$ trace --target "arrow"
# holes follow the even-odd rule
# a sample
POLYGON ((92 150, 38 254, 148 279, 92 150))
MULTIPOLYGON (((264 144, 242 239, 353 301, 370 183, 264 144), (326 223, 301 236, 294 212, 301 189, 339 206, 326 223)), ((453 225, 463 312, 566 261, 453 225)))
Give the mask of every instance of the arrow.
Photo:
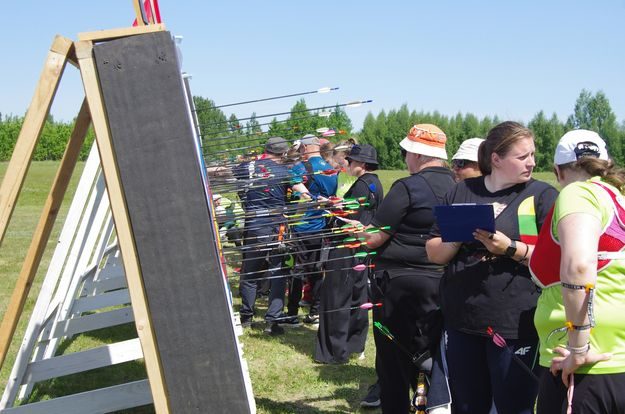
MULTIPOLYGON (((269 280, 281 278, 294 277, 299 277, 308 275, 312 274, 316 274, 321 273, 318 271, 313 271, 309 272, 298 273, 297 275, 289 274, 272 276, 252 278, 243 280, 247 282, 269 280)), ((352 267, 348 267, 337 269, 333 269, 339 271, 350 270, 354 270, 358 272, 362 272, 368 268, 375 268, 375 265, 362 265, 366 267, 364 267, 357 265, 352 267)), ((227 275, 228 279, 233 279, 238 275, 227 275)), ((270 269, 265 270, 269 271, 270 269)))
POLYGON ((358 306, 354 306, 350 307, 334 309, 322 311, 318 312, 321 313, 329 313, 342 311, 349 310, 361 309, 362 310, 369 310, 373 308, 381 307, 383 303, 372 303, 368 302, 362 304, 358 306))
POLYGON ((374 326, 385 336, 398 346, 398 348, 408 356, 409 356, 411 361, 416 367, 421 368, 422 363, 426 361, 431 356, 429 351, 426 351, 420 355, 413 354, 400 343, 391 333, 388 328, 383 325, 379 322, 375 321, 374 326))
POLYGON ((312 94, 322 94, 331 92, 340 89, 337 87, 325 87, 312 91, 302 92, 283 95, 271 97, 239 102, 226 104, 205 108, 198 110, 196 108, 196 112, 199 112, 207 110, 227 107, 247 104, 260 102, 274 100, 282 99, 292 97, 302 96, 312 94))

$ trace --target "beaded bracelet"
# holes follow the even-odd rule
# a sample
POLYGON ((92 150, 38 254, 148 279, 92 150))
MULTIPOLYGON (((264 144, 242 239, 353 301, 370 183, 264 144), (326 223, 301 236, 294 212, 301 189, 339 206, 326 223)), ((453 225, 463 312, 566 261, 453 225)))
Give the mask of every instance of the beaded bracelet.
POLYGON ((580 347, 574 347, 567 345, 566 348, 570 353, 578 355, 582 355, 588 353, 590 349, 590 342, 587 343, 587 344, 580 347))

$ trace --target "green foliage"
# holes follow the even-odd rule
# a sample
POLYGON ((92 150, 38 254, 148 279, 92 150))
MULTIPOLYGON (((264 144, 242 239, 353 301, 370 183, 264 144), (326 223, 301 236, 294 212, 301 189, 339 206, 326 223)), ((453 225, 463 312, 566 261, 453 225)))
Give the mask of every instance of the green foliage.
POLYGON ((584 89, 580 94, 576 102, 574 110, 574 114, 570 117, 568 122, 575 128, 581 128, 595 131, 606 141, 610 155, 618 165, 623 165, 624 157, 622 140, 625 131, 620 130, 616 121, 616 117, 610 106, 609 101, 603 92, 599 90, 593 97, 592 93, 584 89))
POLYGON ((322 126, 320 118, 311 114, 303 98, 296 102, 290 111, 291 113, 285 123, 286 129, 284 138, 292 140, 299 138, 304 135, 309 134, 314 134, 316 129, 322 126))
POLYGON ((474 137, 484 137, 490 128, 494 127, 494 120, 487 116, 480 121, 474 114, 463 115, 459 113, 450 118, 437 112, 409 112, 405 104, 398 110, 390 110, 387 115, 383 110, 375 118, 370 112, 365 119, 362 130, 358 135, 360 142, 372 145, 378 150, 378 159, 382 169, 400 169, 405 168, 404 161, 401 156, 401 150, 398 144, 402 140, 413 125, 427 123, 437 125, 447 134, 447 151, 450 158, 463 140, 474 137))
MULTIPOLYGON (((62 158, 70 136, 74 128, 75 120, 69 123, 54 121, 53 117, 49 116, 46 121, 33 156, 33 161, 58 160, 62 158)), ((0 120, 0 161, 6 161, 10 159, 16 142, 23 124, 24 117, 8 116, 0 120)), ((85 143, 81 149, 80 159, 84 161, 87 157, 95 136, 92 129, 90 128, 85 139, 85 143)))
POLYGON ((555 114, 552 115, 551 119, 547 120, 542 110, 529 122, 528 126, 534 133, 535 137, 536 153, 535 162, 536 160, 536 169, 540 171, 547 171, 551 169, 553 164, 553 155, 558 141, 565 131, 564 125, 560 122, 555 114))
POLYGON ((351 121, 345 110, 337 105, 333 110, 327 121, 327 127, 334 129, 337 133, 348 136, 351 135, 352 129, 353 129, 351 121))
POLYGON ((215 104, 212 100, 198 96, 194 96, 193 99, 195 107, 201 138, 204 145, 206 145, 212 139, 228 134, 228 121, 224 113, 219 108, 215 108, 215 104))
MULTIPOLYGON (((292 107, 288 118, 281 120, 274 118, 264 132, 254 113, 243 125, 233 113, 228 117, 209 99, 199 96, 193 96, 205 155, 215 162, 232 161, 238 156, 262 151, 262 144, 268 136, 281 136, 292 142, 306 134, 317 134, 317 130, 322 127, 334 129, 337 133, 331 140, 336 142, 349 137, 354 133, 352 123, 345 109, 338 105, 314 111, 308 108, 304 99, 298 100, 292 107), (330 116, 320 116, 322 112, 330 112, 330 116)), ((371 144, 377 149, 381 169, 401 169, 405 168, 398 144, 406 135, 412 125, 423 123, 435 124, 447 134, 447 153, 450 158, 464 140, 474 137, 485 137, 490 129, 502 121, 496 116, 479 118, 471 113, 458 113, 452 116, 443 115, 438 112, 411 111, 404 103, 398 109, 382 110, 376 115, 368 113, 364 121, 362 130, 355 135, 361 143, 371 144)), ((594 94, 586 90, 582 90, 575 104, 573 112, 563 124, 554 113, 548 120, 543 111, 538 112, 527 125, 535 132, 537 152, 536 157, 537 171, 550 171, 555 145, 564 132, 572 129, 583 128, 598 132, 607 142, 610 154, 617 164, 623 165, 625 161, 625 120, 619 125, 605 94, 601 91, 594 94)), ((34 155, 34 160, 60 160, 75 122, 57 122, 49 115, 34 155)), ((23 122, 24 117, 0 115, 0 161, 9 161, 23 122)), ((82 160, 86 159, 95 135, 90 129, 80 155, 82 160)))
POLYGON ((246 122, 245 130, 247 134, 255 134, 260 133, 262 132, 262 128, 260 127, 259 123, 256 118, 256 114, 257 113, 253 112, 250 118, 251 119, 246 122))
POLYGON ((14 147, 22 125, 23 119, 22 117, 10 116, 0 120, 0 160, 9 160, 11 156, 14 147))
MULTIPOLYGON (((404 163, 401 157, 399 143, 414 124, 429 123, 439 126, 447 135, 447 153, 450 158, 464 140, 474 137, 485 137, 491 128, 501 122, 498 117, 491 118, 487 116, 481 119, 470 113, 465 114, 459 113, 451 117, 436 112, 412 112, 408 118, 406 105, 402 105, 399 110, 381 111, 377 117, 369 113, 365 119, 362 130, 358 135, 360 142, 371 144, 377 148, 380 167, 386 169, 404 168, 404 163)), ((607 142, 610 154, 617 164, 623 165, 625 158, 625 121, 620 126, 616 121, 616 117, 612 111, 608 100, 603 92, 597 92, 594 96, 584 89, 575 103, 574 112, 564 124, 554 115, 548 120, 541 110, 527 125, 535 134, 537 151, 536 155, 537 171, 551 171, 553 154, 559 138, 568 130, 582 128, 596 131, 607 142)))

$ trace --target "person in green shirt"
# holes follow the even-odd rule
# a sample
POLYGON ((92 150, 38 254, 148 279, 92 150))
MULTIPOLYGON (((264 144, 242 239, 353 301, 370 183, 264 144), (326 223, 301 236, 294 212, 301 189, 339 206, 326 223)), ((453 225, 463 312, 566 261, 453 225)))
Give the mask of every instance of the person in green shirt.
POLYGON ((537 414, 569 413, 625 413, 625 294, 625 205, 621 197, 625 184, 625 170, 616 167, 608 155, 605 142, 594 131, 576 130, 565 134, 558 143, 554 159, 554 171, 562 189, 551 212, 541 230, 529 264, 533 279, 542 288, 534 318, 540 341, 540 365, 547 368, 541 377, 537 406, 537 414))

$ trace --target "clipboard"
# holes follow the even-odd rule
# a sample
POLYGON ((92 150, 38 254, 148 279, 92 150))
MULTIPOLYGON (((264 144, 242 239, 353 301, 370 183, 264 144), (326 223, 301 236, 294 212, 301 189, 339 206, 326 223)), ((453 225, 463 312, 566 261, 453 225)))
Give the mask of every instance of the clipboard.
POLYGON ((481 229, 495 233, 495 225, 494 208, 492 204, 453 204, 451 205, 442 205, 434 207, 434 212, 441 235, 444 242, 466 242, 475 240, 473 233, 476 229, 481 229))

